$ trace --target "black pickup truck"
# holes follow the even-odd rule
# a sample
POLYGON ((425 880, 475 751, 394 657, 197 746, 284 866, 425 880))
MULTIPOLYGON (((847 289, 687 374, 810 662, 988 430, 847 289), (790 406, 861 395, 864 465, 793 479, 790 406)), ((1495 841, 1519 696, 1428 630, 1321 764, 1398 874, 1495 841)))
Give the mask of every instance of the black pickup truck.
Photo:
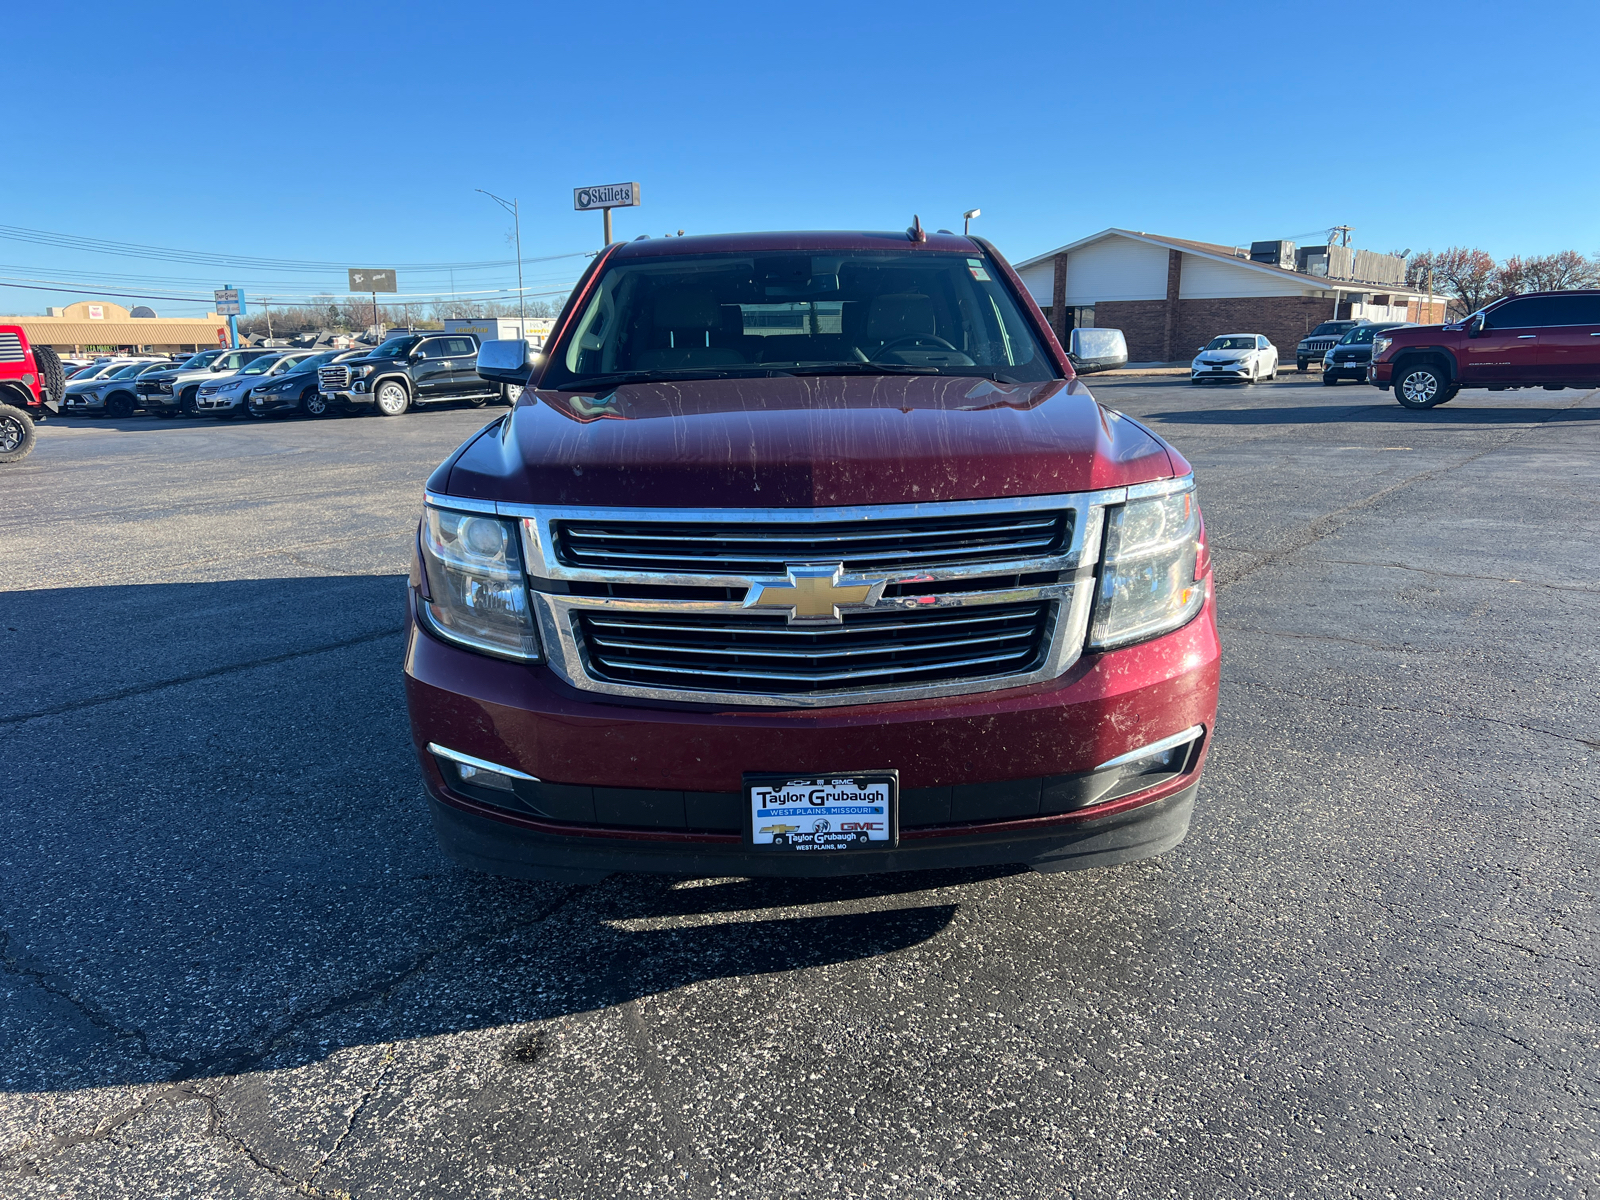
POLYGON ((395 331, 366 356, 323 366, 318 373, 319 390, 329 405, 347 409, 373 409, 385 416, 399 416, 414 406, 451 401, 464 401, 475 407, 506 397, 503 385, 486 382, 476 374, 478 339, 472 334, 413 331, 395 331))

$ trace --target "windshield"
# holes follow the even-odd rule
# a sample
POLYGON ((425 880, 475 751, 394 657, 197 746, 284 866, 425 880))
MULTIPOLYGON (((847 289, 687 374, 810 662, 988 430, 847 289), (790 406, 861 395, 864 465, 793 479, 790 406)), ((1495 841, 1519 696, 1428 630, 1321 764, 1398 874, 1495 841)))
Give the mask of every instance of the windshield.
POLYGON ((370 357, 377 358, 393 358, 404 357, 421 339, 414 337, 398 337, 388 339, 376 349, 372 351, 370 357))
POLYGON ((610 382, 778 374, 931 374, 990 377, 1012 382, 1047 380, 1058 376, 1012 296, 984 258, 950 253, 890 251, 844 251, 828 253, 770 252, 652 257, 617 263, 604 270, 593 298, 561 345, 555 348, 540 385, 549 388, 581 388, 610 382))
POLYGON ((1255 335, 1221 336, 1214 338, 1206 345, 1205 350, 1209 351, 1224 350, 1253 350, 1257 348, 1255 335))
POLYGON ((86 380, 94 377, 99 374, 102 368, 91 365, 82 367, 67 375, 68 380, 86 380))
POLYGON ((169 362, 157 362, 153 363, 145 364, 139 372, 140 375, 160 371, 170 370, 173 364, 169 362))
POLYGON ((182 364, 180 369, 200 369, 206 367, 220 355, 222 351, 208 351, 195 354, 182 364))
POLYGON ((1370 344, 1377 330, 1377 326, 1362 326, 1351 330, 1340 341, 1340 345, 1370 344))
POLYGON ((258 375, 267 373, 280 359, 282 355, 270 355, 256 358, 243 368, 240 373, 246 375, 258 375))
POLYGON ((138 374, 148 365, 141 362, 124 366, 112 372, 109 378, 119 379, 131 377, 138 374))
POLYGON ((301 372, 316 368, 333 360, 336 356, 336 352, 323 352, 301 360, 296 363, 293 369, 296 372, 301 372))
POLYGON ((1328 336, 1341 335, 1353 327, 1350 322, 1329 322, 1321 324, 1315 328, 1309 336, 1328 336))

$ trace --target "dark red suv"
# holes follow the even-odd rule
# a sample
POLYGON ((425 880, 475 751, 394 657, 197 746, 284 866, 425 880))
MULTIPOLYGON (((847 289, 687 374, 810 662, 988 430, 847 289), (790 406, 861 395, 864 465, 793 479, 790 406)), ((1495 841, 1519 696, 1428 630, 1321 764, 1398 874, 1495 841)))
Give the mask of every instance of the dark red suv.
POLYGON ((828 875, 960 865, 1025 863, 1043 871, 1109 865, 1164 852, 1185 836, 1215 719, 1219 656, 1208 554, 1190 466, 1155 434, 1092 399, 1010 266, 984 241, 911 229, 905 233, 793 233, 644 240, 608 247, 576 287, 542 355, 523 342, 487 342, 476 368, 489 381, 527 386, 513 410, 462 445, 429 479, 411 579, 405 677, 413 734, 442 846, 463 864, 500 873, 585 882, 618 870, 720 875, 828 875))
POLYGON ((1522 387, 1564 388, 1600 386, 1600 289, 1526 294, 1508 297, 1489 305, 1460 322, 1439 326, 1416 326, 1376 335, 1367 380, 1385 390, 1393 386, 1397 400, 1405 407, 1424 410, 1447 402, 1463 387, 1484 387, 1494 390, 1522 387))

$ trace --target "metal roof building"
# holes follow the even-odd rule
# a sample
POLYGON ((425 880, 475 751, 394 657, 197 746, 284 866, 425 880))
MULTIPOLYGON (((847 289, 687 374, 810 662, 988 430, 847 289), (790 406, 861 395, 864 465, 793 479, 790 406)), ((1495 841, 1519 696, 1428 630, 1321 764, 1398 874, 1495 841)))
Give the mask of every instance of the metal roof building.
POLYGON ((224 345, 229 341, 227 320, 213 313, 201 318, 134 317, 122 306, 106 302, 83 301, 55 310, 48 316, 0 316, 0 324, 21 325, 30 343, 47 346, 62 354, 77 355, 94 350, 119 351, 183 352, 224 345))

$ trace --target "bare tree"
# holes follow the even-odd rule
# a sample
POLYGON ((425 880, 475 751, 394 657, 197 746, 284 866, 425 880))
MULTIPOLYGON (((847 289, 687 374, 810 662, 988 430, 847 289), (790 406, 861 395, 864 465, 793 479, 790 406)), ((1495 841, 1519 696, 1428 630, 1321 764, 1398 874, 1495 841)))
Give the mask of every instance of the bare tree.
POLYGON ((1499 279, 1500 267, 1489 253, 1474 248, 1453 247, 1441 252, 1426 251, 1415 255, 1408 261, 1407 282, 1413 286, 1431 286, 1435 292, 1456 300, 1463 311, 1472 312, 1502 295, 1499 279))

